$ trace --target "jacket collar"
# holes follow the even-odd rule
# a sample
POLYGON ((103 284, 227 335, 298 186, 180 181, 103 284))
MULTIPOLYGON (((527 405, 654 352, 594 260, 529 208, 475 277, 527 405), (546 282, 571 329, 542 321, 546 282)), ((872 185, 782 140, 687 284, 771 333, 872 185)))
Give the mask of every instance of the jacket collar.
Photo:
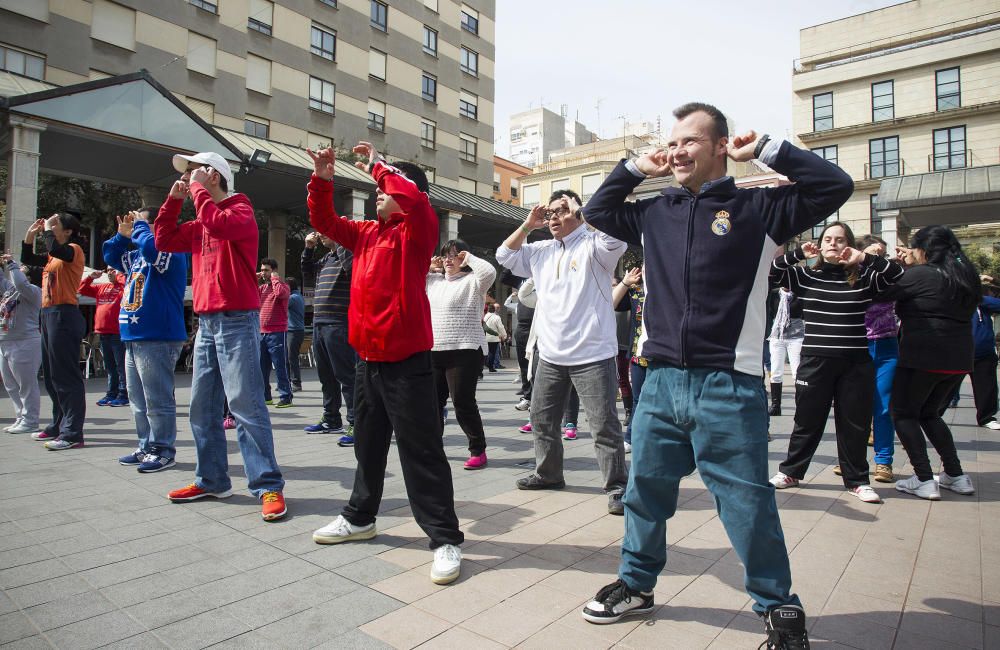
POLYGON ((662 194, 668 196, 680 196, 684 197, 713 195, 725 197, 734 195, 737 190, 733 177, 729 176, 724 176, 703 184, 697 196, 684 187, 669 187, 663 190, 662 194))
POLYGON ((587 231, 587 223, 582 223, 578 228, 568 235, 562 238, 562 240, 556 240, 561 242, 563 246, 569 246, 583 236, 587 231))

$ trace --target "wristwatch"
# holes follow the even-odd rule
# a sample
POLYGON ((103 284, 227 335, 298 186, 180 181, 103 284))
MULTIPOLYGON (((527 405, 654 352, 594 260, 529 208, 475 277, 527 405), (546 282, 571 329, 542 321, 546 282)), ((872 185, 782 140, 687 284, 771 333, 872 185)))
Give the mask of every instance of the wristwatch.
POLYGON ((771 137, 767 134, 763 134, 765 135, 761 136, 754 150, 753 156, 755 159, 759 159, 762 153, 765 146, 769 141, 771 137))

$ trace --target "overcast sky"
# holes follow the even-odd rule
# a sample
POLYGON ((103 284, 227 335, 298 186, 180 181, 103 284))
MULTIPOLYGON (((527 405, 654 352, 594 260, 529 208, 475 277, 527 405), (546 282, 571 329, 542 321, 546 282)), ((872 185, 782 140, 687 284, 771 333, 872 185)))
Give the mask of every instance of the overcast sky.
POLYGON ((561 104, 568 104, 569 113, 604 138, 620 133, 623 114, 631 122, 661 118, 665 132, 669 132, 672 108, 691 100, 705 101, 717 105, 740 131, 751 129, 785 137, 791 129, 791 73, 793 61, 799 56, 799 29, 898 3, 900 0, 771 0, 765 3, 712 0, 497 0, 496 37, 496 153, 506 157, 509 151, 508 116, 542 105, 558 113, 561 104))

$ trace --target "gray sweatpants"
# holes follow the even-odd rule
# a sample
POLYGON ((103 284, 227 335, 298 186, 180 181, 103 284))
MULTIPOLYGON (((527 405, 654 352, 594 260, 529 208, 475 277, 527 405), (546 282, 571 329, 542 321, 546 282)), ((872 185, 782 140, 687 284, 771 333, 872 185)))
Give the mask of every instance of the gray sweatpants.
POLYGON ((23 425, 35 428, 39 425, 40 395, 38 373, 42 358, 41 338, 13 341, 0 340, 0 372, 4 386, 13 402, 15 418, 21 420, 23 425))

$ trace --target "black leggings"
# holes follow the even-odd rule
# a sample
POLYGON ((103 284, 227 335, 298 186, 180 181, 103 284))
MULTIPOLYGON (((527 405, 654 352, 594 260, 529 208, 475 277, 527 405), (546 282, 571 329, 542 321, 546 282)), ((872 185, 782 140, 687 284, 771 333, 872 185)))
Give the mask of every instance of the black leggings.
POLYGON ((901 441, 916 475, 922 481, 933 480, 933 475, 924 437, 931 442, 941 459, 944 471, 950 476, 958 476, 963 474, 952 434, 941 415, 953 393, 962 382, 964 375, 935 373, 911 368, 897 367, 892 393, 892 416, 897 435, 901 441))

